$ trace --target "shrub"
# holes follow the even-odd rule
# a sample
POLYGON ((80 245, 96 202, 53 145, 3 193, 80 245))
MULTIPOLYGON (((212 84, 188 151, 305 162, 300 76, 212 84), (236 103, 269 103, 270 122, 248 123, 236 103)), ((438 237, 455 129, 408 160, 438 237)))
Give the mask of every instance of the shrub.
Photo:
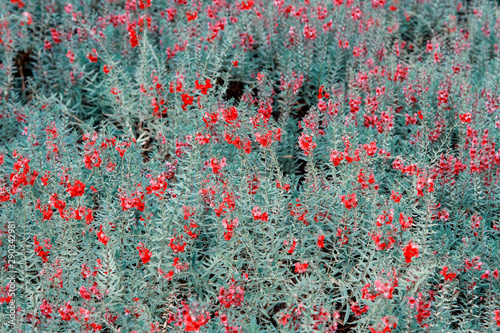
POLYGON ((182 331, 219 332, 450 331, 495 331, 500 327, 499 177, 500 154, 495 143, 499 137, 498 44, 500 22, 492 2, 349 0, 290 2, 224 1, 205 2, 133 0, 119 1, 49 2, 13 0, 0 4, 0 71, 0 174, 0 253, 4 264, 0 272, 0 309, 3 330, 46 332, 134 332, 182 331))

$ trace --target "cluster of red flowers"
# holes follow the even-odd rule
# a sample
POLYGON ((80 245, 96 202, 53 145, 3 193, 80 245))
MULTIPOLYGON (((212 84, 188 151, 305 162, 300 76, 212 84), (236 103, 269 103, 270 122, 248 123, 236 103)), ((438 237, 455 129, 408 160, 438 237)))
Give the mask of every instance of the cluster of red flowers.
POLYGON ((398 322, 396 318, 391 316, 385 316, 380 319, 380 322, 373 326, 369 327, 371 333, 387 333, 392 332, 392 330, 397 328, 397 324, 398 322))
POLYGON ((106 246, 109 240, 109 237, 105 235, 105 234, 102 229, 103 227, 101 224, 99 231, 97 231, 97 233, 98 241, 104 244, 104 246, 106 246))
POLYGON ((183 235, 176 235, 178 236, 172 237, 170 239, 169 248, 170 246, 173 251, 175 253, 184 252, 185 250, 185 246, 188 244, 184 241, 183 240, 183 235))
MULTIPOLYGON (((136 208, 139 211, 144 211, 145 207, 144 196, 144 192, 138 189, 134 191, 133 191, 130 196, 126 196, 123 192, 121 198, 120 196, 122 210, 127 211, 132 208, 136 208)), ((140 184, 138 184, 139 188, 140 184)))
POLYGON ((85 189, 86 185, 79 180, 76 180, 74 184, 72 186, 69 182, 66 190, 70 195, 72 197, 78 197, 83 196, 84 192, 85 194, 85 189))
POLYGON ((144 264, 146 264, 150 261, 152 254, 150 250, 146 248, 144 244, 140 242, 139 243, 136 249, 140 252, 139 253, 140 258, 144 264))
POLYGON ((10 295, 10 284, 8 284, 4 287, 1 287, 0 285, 0 305, 5 304, 7 304, 11 302, 13 298, 13 295, 10 295))
POLYGON ((260 221, 264 222, 268 222, 268 213, 266 212, 261 212, 260 208, 258 207, 254 207, 252 211, 253 219, 256 221, 260 220, 260 221))
POLYGON ((309 265, 307 262, 303 263, 299 263, 299 262, 295 264, 295 273, 301 274, 306 272, 309 265))
MULTIPOLYGON (((500 311, 493 295, 499 292, 497 195, 500 176, 500 151, 496 144, 500 131, 500 91, 491 70, 498 67, 500 48, 500 18, 487 1, 469 1, 454 7, 442 1, 389 2, 385 0, 277 1, 235 0, 194 1, 174 0, 164 7, 150 0, 107 1, 102 8, 49 0, 35 17, 20 8, 40 8, 36 0, 10 0, 10 5, 0 6, 0 47, 11 63, 1 63, 0 120, 0 161, 0 208, 1 216, 15 221, 0 231, 0 247, 6 271, 13 267, 14 240, 29 240, 23 279, 32 283, 17 286, 32 299, 17 310, 27 330, 77 329, 90 333, 111 329, 158 332, 163 311, 155 298, 164 295, 160 303, 178 308, 162 326, 189 332, 214 329, 232 333, 256 329, 297 331, 335 332, 340 324, 377 333, 399 330, 397 318, 408 320, 408 330, 452 329, 447 316, 454 315, 452 324, 478 330, 500 324, 500 311), (422 25, 433 34, 422 43, 405 38, 411 27, 422 25), (344 306, 342 315, 326 305, 327 296, 344 306), (228 278, 240 271, 248 272, 243 281, 228 278), (218 290, 191 285, 199 278, 202 286, 218 286, 218 290), (211 327, 209 312, 221 319, 211 327), (126 305, 123 290, 134 294, 126 305), (477 300, 478 310, 465 308, 477 300), (68 261, 67 253, 82 254, 68 261), (485 50, 477 62, 477 50, 485 50)), ((12 303, 13 284, 0 287, 0 304, 12 303)))
POLYGON ((44 240, 45 243, 43 247, 37 239, 37 235, 36 234, 33 238, 34 244, 34 248, 36 255, 42 258, 44 264, 45 263, 49 261, 48 257, 50 253, 49 249, 51 248, 50 242, 48 240, 44 240), (45 250, 44 252, 44 248, 45 246, 45 250))
POLYGON ((95 63, 98 61, 98 54, 96 50, 97 49, 92 49, 92 52, 88 53, 86 57, 87 57, 90 62, 95 63))
POLYGON ((408 297, 408 302, 411 308, 416 310, 418 314, 414 317, 416 318, 418 323, 422 324, 425 319, 429 318, 432 314, 430 310, 431 306, 431 302, 434 298, 432 293, 430 291, 429 293, 430 299, 429 301, 425 300, 423 293, 418 293, 418 296, 416 300, 414 297, 408 297))
POLYGON ((223 227, 226 229, 226 232, 224 232, 224 239, 227 241, 231 240, 234 230, 238 225, 238 221, 239 222, 238 218, 236 218, 232 220, 233 221, 227 219, 223 219, 222 222, 223 227))
POLYGON ((356 208, 358 204, 358 200, 356 197, 356 193, 351 193, 353 194, 344 195, 340 196, 341 200, 345 207, 345 208, 349 210, 353 208, 356 208))
POLYGON ((210 314, 199 307, 200 306, 196 303, 189 305, 181 300, 182 308, 178 309, 176 314, 170 314, 167 323, 171 323, 174 322, 174 326, 183 327, 185 332, 198 332, 200 328, 208 323, 210 319, 210 314))
POLYGON ((316 147, 317 146, 315 142, 312 141, 313 137, 308 135, 303 132, 299 138, 299 145, 302 150, 303 150, 305 155, 308 156, 309 156, 316 147))
POLYGON ((228 308, 232 306, 237 307, 241 306, 241 305, 244 300, 244 287, 240 285, 232 279, 228 286, 227 290, 223 287, 220 288, 218 299, 220 303, 223 307, 228 308))
POLYGON ((419 254, 419 250, 418 245, 414 244, 411 239, 403 249, 403 251, 405 258, 406 263, 410 263, 411 262, 413 257, 417 257, 418 259, 419 254))

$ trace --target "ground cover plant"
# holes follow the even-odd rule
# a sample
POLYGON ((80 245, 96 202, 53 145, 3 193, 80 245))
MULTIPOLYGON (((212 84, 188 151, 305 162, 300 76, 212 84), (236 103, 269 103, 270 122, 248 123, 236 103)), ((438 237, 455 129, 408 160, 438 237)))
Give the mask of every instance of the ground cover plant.
POLYGON ((500 331, 500 151, 495 144, 500 138, 500 71, 499 52, 500 20, 498 4, 492 1, 348 0, 201 1, 197 0, 3 0, 0 7, 0 332, 443 332, 491 332, 500 331))

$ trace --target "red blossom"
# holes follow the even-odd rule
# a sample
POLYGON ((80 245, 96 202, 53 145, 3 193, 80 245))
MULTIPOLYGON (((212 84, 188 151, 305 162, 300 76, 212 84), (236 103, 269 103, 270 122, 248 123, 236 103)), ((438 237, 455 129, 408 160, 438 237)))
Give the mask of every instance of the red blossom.
POLYGON ((83 196, 84 192, 85 194, 85 189, 86 185, 79 180, 76 180, 74 184, 74 185, 69 184, 66 190, 70 195, 72 197, 78 197, 83 196))
POLYGON ((305 263, 296 263, 295 266, 295 273, 301 274, 306 272, 309 264, 307 262, 305 263))
POLYGON ((198 332, 202 326, 206 325, 210 320, 210 316, 208 312, 201 309, 197 303, 192 304, 190 306, 181 300, 182 308, 177 310, 178 313, 169 315, 167 322, 168 323, 174 322, 175 326, 179 327, 183 326, 185 332, 198 332))
POLYGON ((410 240, 408 244, 403 248, 403 252, 405 257, 406 263, 410 263, 412 261, 412 257, 417 257, 418 259, 419 254, 419 250, 417 245, 415 244, 410 240))
POLYGON ((361 307, 358 303, 352 303, 351 306, 351 311, 353 311, 355 315, 356 316, 360 316, 365 313, 368 312, 369 308, 368 306, 361 307))
POLYGON ((356 208, 358 203, 355 192, 351 194, 345 195, 340 196, 342 202, 347 209, 356 208))
POLYGON ((195 82, 195 88, 199 90, 204 95, 206 95, 208 91, 208 89, 212 88, 213 86, 210 81, 210 79, 206 79, 205 84, 206 85, 199 84, 197 79, 195 82))
POLYGON ((198 13, 196 11, 194 12, 186 12, 186 14, 188 22, 190 22, 194 20, 198 17, 198 13))
POLYGON ((305 155, 308 156, 309 156, 316 147, 317 146, 315 142, 311 141, 313 137, 308 135, 303 132, 299 138, 299 145, 302 150, 303 150, 305 155))
POLYGON ((102 230, 103 226, 101 224, 100 229, 101 230, 97 231, 98 242, 99 241, 105 245, 103 246, 106 246, 109 240, 109 237, 105 235, 105 234, 102 230))
POLYGON ((137 249, 139 251, 139 255, 143 263, 146 264, 149 262, 152 255, 151 251, 145 247, 143 243, 139 242, 137 249))
POLYGON ((255 221, 259 220, 263 222, 268 222, 268 213, 266 212, 261 212, 260 208, 258 207, 254 207, 252 211, 252 214, 255 221))
POLYGON ((320 248, 324 248, 324 242, 325 236, 323 235, 319 235, 318 238, 317 242, 317 246, 320 248))
POLYGON ((98 55, 96 49, 92 49, 92 52, 88 53, 86 57, 87 57, 90 62, 96 63, 98 59, 98 55))
POLYGON ((71 305, 70 302, 68 302, 63 306, 65 307, 60 307, 58 311, 60 315, 62 320, 66 321, 70 321, 73 317, 77 322, 78 320, 78 319, 75 314, 71 305))
POLYGON ((244 299, 244 288, 237 283, 233 278, 231 281, 226 291, 225 287, 220 287, 218 299, 223 307, 228 308, 232 306, 237 307, 241 306, 244 299))
POLYGON ((343 159, 344 157, 343 153, 336 150, 332 150, 331 154, 330 155, 330 161, 335 165, 333 166, 338 166, 343 159))

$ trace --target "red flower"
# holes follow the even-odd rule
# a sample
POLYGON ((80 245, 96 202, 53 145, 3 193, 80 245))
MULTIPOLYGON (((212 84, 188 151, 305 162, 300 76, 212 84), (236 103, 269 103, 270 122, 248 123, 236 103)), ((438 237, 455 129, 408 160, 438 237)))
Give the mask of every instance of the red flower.
POLYGON ((244 299, 244 288, 236 283, 234 279, 232 279, 230 284, 227 290, 223 287, 220 288, 219 294, 218 298, 221 305, 227 308, 231 307, 233 305, 236 307, 241 306, 244 299))
POLYGON ((273 131, 270 131, 270 130, 264 135, 263 135, 258 132, 255 133, 256 141, 264 148, 268 148, 273 142, 273 135, 276 139, 276 136, 273 131))
POLYGON ((364 144, 363 147, 366 152, 369 156, 374 156, 374 155, 377 151, 377 149, 376 142, 372 142, 369 144, 364 144))
POLYGON ((414 257, 417 257, 418 259, 419 253, 418 245, 414 244, 410 239, 410 242, 403 248, 403 252, 406 260, 406 263, 409 263, 413 260, 410 258, 414 257))
POLYGON ((138 0, 138 4, 140 9, 144 10, 147 7, 151 7, 151 0, 138 0))
POLYGON ((295 272, 301 274, 301 273, 305 273, 307 271, 308 263, 296 263, 295 266, 295 272))
POLYGON ((94 220, 94 216, 92 214, 92 209, 88 208, 87 208, 87 215, 85 217, 85 222, 88 224, 94 220))
POLYGON ((323 235, 319 235, 318 237, 317 244, 319 248, 324 248, 324 240, 325 236, 323 235))
POLYGON ((109 237, 105 235, 105 234, 102 230, 103 226, 101 224, 100 229, 101 230, 97 232, 97 236, 99 241, 102 242, 106 247, 108 240, 109 242, 109 237))
POLYGON ((163 270, 159 269, 158 270, 159 274, 169 281, 171 280, 174 274, 174 271, 170 270, 168 273, 164 273, 163 270))
POLYGON ((254 5, 254 0, 248 0, 247 2, 243 1, 241 3, 241 9, 243 10, 247 10, 251 9, 254 5))
POLYGON ((60 307, 58 311, 60 315, 62 320, 66 321, 70 321, 72 319, 70 318, 75 318, 76 321, 77 319, 77 317, 76 317, 71 305, 70 306, 70 302, 66 302, 64 310, 63 307, 60 307))
POLYGON ((192 304, 191 307, 183 301, 181 301, 183 308, 177 310, 177 315, 171 314, 167 322, 168 323, 175 322, 175 326, 184 326, 184 332, 198 332, 202 326, 206 324, 210 320, 210 316, 208 312, 200 308, 197 303, 192 304))
POLYGON ((98 59, 98 55, 96 49, 92 49, 92 52, 88 53, 86 57, 88 58, 90 62, 96 63, 98 59))
POLYGON ((362 293, 362 298, 365 299, 372 301, 374 301, 380 294, 381 293, 372 294, 369 289, 372 286, 370 285, 372 284, 368 283, 361 289, 362 293))
POLYGON ((255 221, 260 220, 263 222, 268 222, 268 213, 266 212, 261 212, 260 208, 258 207, 254 207, 252 211, 253 217, 255 221))
POLYGON ((184 252, 185 250, 185 246, 188 244, 185 242, 183 242, 183 235, 181 235, 174 237, 170 238, 170 242, 169 245, 172 249, 174 253, 184 252))
POLYGON ((74 58, 75 56, 72 50, 68 50, 67 53, 67 58, 69 59, 70 63, 73 63, 74 62, 74 58))
POLYGON ((396 329, 397 327, 397 318, 393 317, 386 316, 380 319, 382 320, 374 326, 370 326, 369 328, 371 333, 387 333, 392 332, 392 329, 396 329))
POLYGON ((353 311, 355 315, 355 316, 359 316, 365 313, 369 310, 369 307, 367 306, 365 306, 361 308, 358 303, 353 303, 351 306, 351 311, 353 311))
POLYGON ((143 263, 146 264, 149 262, 152 255, 152 254, 149 249, 146 248, 143 243, 140 242, 138 245, 137 250, 139 251, 139 255, 143 263))
POLYGON ((306 24, 303 31, 305 39, 307 39, 314 40, 316 37, 316 30, 314 26, 310 26, 307 24, 306 24))
POLYGON ((103 67, 103 72, 106 74, 108 74, 112 68, 112 67, 105 64, 103 67))
POLYGON ((349 209, 357 207, 358 201, 356 198, 356 194, 354 193, 352 193, 352 194, 340 196, 342 202, 347 209, 349 209))
POLYGON ((86 185, 79 180, 78 180, 73 184, 75 185, 69 185, 66 191, 70 194, 71 197, 79 197, 83 195, 84 194, 86 185))
POLYGON ((197 17, 197 12, 187 12, 186 14, 188 21, 189 22, 196 19, 197 17))
POLYGON ((184 93, 181 96, 182 101, 184 104, 183 103, 182 108, 185 112, 186 109, 186 106, 191 105, 192 105, 194 97, 184 93))
POLYGON ((343 153, 336 150, 332 150, 331 154, 330 155, 330 161, 335 165, 333 166, 338 166, 343 159, 344 157, 343 153))
POLYGON ((500 326, 500 310, 495 310, 494 312, 495 316, 494 320, 496 321, 496 324, 499 328, 500 326))
POLYGON ((413 218, 411 217, 405 217, 401 211, 400 215, 399 220, 402 230, 404 230, 408 229, 412 226, 413 222, 413 218))
MULTIPOLYGON (((293 254, 294 251, 297 244, 297 241, 294 237, 293 239, 291 248, 287 251, 289 254, 293 254)), ((289 242, 288 241, 284 241, 284 245, 288 245, 289 242)))
POLYGON ((310 136, 304 133, 303 132, 299 138, 299 145, 300 147, 304 152, 306 156, 309 156, 311 153, 316 147, 317 146, 315 142, 313 142, 312 137, 312 135, 310 136))
POLYGON ((37 255, 38 256, 42 258, 43 262, 44 263, 48 262, 48 256, 50 253, 50 251, 48 251, 47 244, 46 242, 45 245, 47 251, 43 251, 43 247, 42 247, 37 239, 37 235, 35 235, 33 239, 34 239, 34 249, 37 255))
POLYGON ((224 219, 223 218, 222 223, 224 227, 228 231, 224 232, 224 237, 226 241, 232 240, 231 239, 233 235, 234 228, 238 226, 238 222, 239 222, 238 218, 236 218, 231 221, 226 220, 228 219, 224 219))
POLYGON ((40 312, 48 319, 52 318, 52 316, 50 315, 53 311, 52 306, 45 298, 40 306, 40 312))
MULTIPOLYGON (((33 21, 31 16, 30 13, 26 12, 24 12, 23 11, 22 16, 25 18, 26 22, 27 25, 31 25, 33 21)), ((21 22, 21 25, 24 25, 24 22, 21 22)), ((19 5, 22 2, 18 2, 19 5)))
POLYGON ((135 23, 133 24, 129 24, 127 28, 129 36, 129 40, 131 45, 131 48, 138 46, 138 39, 137 34, 135 30, 135 23))
POLYGON ((290 185, 288 184, 281 185, 279 181, 277 179, 276 182, 276 187, 284 190, 287 192, 289 191, 290 187, 290 185))
POLYGON ((85 299, 85 300, 89 300, 91 299, 91 295, 88 291, 84 286, 81 286, 79 293, 81 297, 85 299))
POLYGON ((444 277, 445 281, 452 281, 457 275, 458 274, 451 272, 452 273, 448 273, 449 268, 446 266, 444 266, 440 273, 444 277))
POLYGON ((471 123, 472 119, 471 118, 471 114, 469 113, 464 113, 466 114, 459 115, 459 118, 462 123, 471 123))
POLYGON ((232 125, 233 124, 234 124, 238 117, 238 112, 236 108, 234 107, 232 107, 228 109, 222 109, 222 116, 225 122, 232 125))
POLYGON ((199 84, 197 79, 195 82, 195 88, 199 90, 202 94, 206 95, 208 89, 213 87, 213 86, 210 81, 210 79, 206 79, 205 84, 206 85, 199 84))
POLYGON ((216 160, 218 159, 212 158, 204 164, 208 165, 207 166, 211 167, 214 174, 218 174, 220 171, 220 169, 227 165, 226 160, 225 156, 221 161, 216 160))
POLYGON ((402 197, 402 195, 397 192, 396 192, 392 190, 391 199, 394 200, 395 203, 399 203, 402 197))

